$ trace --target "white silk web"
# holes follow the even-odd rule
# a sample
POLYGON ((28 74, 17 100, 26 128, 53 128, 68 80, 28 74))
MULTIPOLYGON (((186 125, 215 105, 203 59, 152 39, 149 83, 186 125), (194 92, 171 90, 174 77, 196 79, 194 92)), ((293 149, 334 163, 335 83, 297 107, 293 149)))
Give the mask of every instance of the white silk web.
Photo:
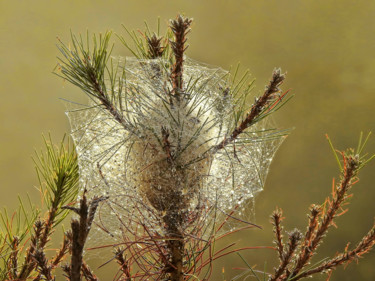
POLYGON ((183 77, 184 84, 183 103, 170 106, 167 93, 171 93, 170 73, 163 60, 140 60, 132 58, 122 59, 118 59, 119 68, 125 68, 125 76, 112 91, 112 103, 122 115, 123 123, 119 123, 110 112, 99 105, 95 100, 91 100, 87 106, 74 106, 67 113, 71 123, 73 137, 78 154, 81 185, 88 190, 88 196, 109 196, 98 211, 92 233, 92 245, 119 244, 139 240, 144 237, 146 231, 162 236, 163 230, 163 219, 172 204, 179 204, 181 210, 188 214, 188 222, 182 226, 185 232, 194 234, 198 224, 207 224, 199 231, 202 238, 210 235, 212 222, 235 209, 239 211, 233 216, 241 216, 241 210, 249 200, 262 190, 272 158, 283 139, 278 133, 266 127, 265 121, 261 121, 253 125, 234 141, 212 154, 212 148, 230 135, 237 125, 240 108, 244 102, 244 98, 239 95, 232 95, 226 90, 230 76, 227 71, 198 63, 190 59, 185 58, 183 77))

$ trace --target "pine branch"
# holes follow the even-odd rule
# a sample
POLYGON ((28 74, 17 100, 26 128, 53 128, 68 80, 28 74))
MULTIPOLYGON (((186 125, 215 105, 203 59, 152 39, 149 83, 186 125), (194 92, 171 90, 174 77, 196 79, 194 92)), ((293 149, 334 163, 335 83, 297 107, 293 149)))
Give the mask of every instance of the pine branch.
POLYGON ((280 209, 276 209, 272 215, 271 218, 272 220, 270 221, 274 224, 275 242, 277 247, 278 255, 279 253, 279 258, 281 262, 283 261, 284 253, 284 247, 282 239, 283 237, 282 232, 283 228, 281 226, 281 222, 283 219, 282 214, 282 210, 280 209))
POLYGON ((40 276, 44 276, 45 280, 51 281, 55 279, 54 278, 52 275, 52 266, 47 264, 49 263, 48 262, 45 256, 44 250, 38 249, 37 250, 33 255, 33 257, 37 265, 37 270, 39 271, 40 275, 40 276))
POLYGON ((20 280, 26 280, 34 269, 36 265, 36 263, 34 259, 33 261, 33 256, 36 251, 37 251, 39 242, 42 235, 44 224, 42 221, 38 220, 34 223, 34 232, 30 240, 31 240, 30 245, 26 252, 26 256, 21 270, 18 276, 19 281, 20 280))
POLYGON ((168 248, 169 261, 166 266, 165 271, 169 273, 171 281, 184 281, 183 263, 185 246, 184 235, 180 228, 183 223, 183 212, 176 205, 173 210, 168 210, 166 214, 163 218, 165 224, 166 240, 167 250, 168 248))
POLYGON ((303 252, 300 253, 297 260, 296 265, 291 276, 292 277, 296 276, 303 268, 307 264, 311 258, 315 253, 317 248, 325 235, 328 229, 332 224, 337 212, 342 205, 347 195, 347 193, 353 184, 353 180, 357 173, 358 169, 360 165, 358 157, 348 156, 343 155, 345 164, 344 169, 342 173, 342 178, 340 183, 337 187, 332 196, 332 200, 329 205, 327 212, 318 226, 311 241, 311 245, 305 248, 303 252))
POLYGON ((82 264, 82 271, 83 275, 87 281, 99 281, 99 280, 93 273, 89 267, 86 263, 86 262, 83 261, 82 264))
POLYGON ((187 40, 186 36, 190 31, 190 26, 192 22, 192 19, 182 17, 180 14, 177 19, 170 21, 170 27, 175 37, 174 41, 169 41, 175 58, 175 62, 172 68, 171 72, 171 76, 173 88, 173 92, 174 96, 179 103, 183 90, 183 71, 184 53, 188 46, 184 46, 187 40))
POLYGON ((98 206, 101 201, 106 199, 103 197, 94 197, 89 204, 87 200, 85 191, 81 200, 80 201, 80 206, 78 210, 79 219, 72 219, 71 223, 72 233, 71 241, 72 245, 71 250, 71 260, 69 273, 69 277, 71 281, 81 281, 81 270, 84 270, 84 274, 91 278, 94 278, 92 273, 90 276, 91 271, 89 271, 88 267, 83 267, 83 252, 87 237, 91 228, 92 223, 98 206))
POLYGON ((57 224, 65 218, 67 214, 62 208, 63 204, 69 203, 75 199, 78 189, 78 167, 77 156, 74 149, 68 145, 68 149, 64 148, 64 137, 59 147, 55 147, 52 142, 50 137, 48 142, 45 138, 46 153, 39 153, 34 161, 40 184, 41 193, 46 194, 44 199, 49 207, 46 220, 35 222, 34 229, 34 233, 31 238, 31 243, 26 253, 26 257, 23 265, 18 277, 21 280, 26 280, 30 275, 38 264, 42 259, 42 254, 57 224), (38 252, 37 259, 33 256, 38 252))
MULTIPOLYGON (((73 35, 71 35, 73 46, 73 50, 72 50, 60 41, 59 49, 64 58, 59 58, 60 62, 59 64, 62 74, 56 73, 55 74, 67 80, 80 88, 89 96, 97 100, 102 107, 127 131, 132 133, 137 134, 133 127, 126 121, 121 111, 117 109, 111 97, 107 91, 106 80, 106 72, 110 77, 114 77, 114 73, 110 72, 110 68, 107 65, 111 54, 111 50, 108 50, 109 42, 111 36, 111 32, 106 32, 103 36, 99 36, 99 42, 95 36, 93 38, 94 45, 91 53, 89 45, 85 46, 82 38, 79 39, 73 35)), ((110 85, 111 90, 115 85, 110 85)), ((115 82, 110 79, 111 84, 115 82)), ((89 42, 88 37, 86 42, 89 42)))
POLYGON ((131 275, 130 271, 129 262, 125 260, 124 255, 124 251, 121 249, 116 249, 115 254, 115 258, 117 261, 123 274, 124 276, 125 274, 125 281, 131 281, 131 275))
POLYGON ((154 59, 159 58, 163 56, 164 49, 165 49, 161 44, 162 37, 158 38, 155 33, 150 37, 146 37, 147 42, 148 46, 148 56, 150 59, 154 59))
POLYGON ((318 220, 323 210, 319 207, 314 205, 310 208, 310 214, 309 221, 306 233, 305 234, 304 240, 300 250, 300 253, 296 262, 296 268, 303 268, 304 264, 307 261, 302 257, 307 257, 313 249, 312 246, 313 241, 311 240, 315 239, 316 231, 319 224, 318 220))
MULTIPOLYGON (((337 255, 333 258, 305 271, 304 269, 309 263, 311 259, 316 253, 318 247, 322 240, 325 236, 330 226, 334 224, 334 219, 342 214, 337 212, 340 210, 350 196, 348 193, 353 185, 357 182, 357 175, 359 170, 374 157, 373 156, 368 159, 355 153, 350 149, 346 152, 341 152, 343 159, 343 165, 339 164, 341 171, 341 181, 336 185, 334 184, 332 192, 332 198, 327 198, 325 202, 328 205, 327 210, 324 214, 321 207, 312 205, 310 209, 310 214, 307 229, 297 255, 294 254, 294 250, 289 254, 284 254, 279 265, 274 275, 269 278, 270 281, 297 280, 305 277, 309 277, 316 273, 329 272, 339 266, 347 263, 363 255, 371 250, 375 244, 375 225, 354 249, 337 255)), ((280 236, 279 232, 280 227, 278 227, 280 214, 275 212, 272 217, 275 226, 276 242, 280 256, 280 236)), ((363 147, 359 144, 358 152, 362 151, 363 147)), ((336 151, 330 142, 331 147, 336 155, 336 151)), ((293 247, 291 242, 288 249, 293 247)))
POLYGON ((265 113, 265 109, 273 102, 274 102, 277 95, 280 91, 279 87, 285 79, 285 74, 282 74, 280 69, 275 69, 273 73, 272 78, 267 86, 263 95, 255 101, 245 118, 230 135, 229 137, 224 139, 218 144, 214 146, 211 153, 215 153, 219 150, 223 148, 228 144, 232 142, 249 127, 256 122, 256 121, 261 115, 265 113))
POLYGON ((54 258, 51 263, 51 266, 54 268, 59 265, 65 256, 68 252, 70 247, 71 247, 71 243, 72 233, 70 232, 66 232, 63 241, 63 243, 61 247, 54 258))
POLYGON ((269 280, 272 281, 276 281, 284 272, 287 268, 291 261, 294 256, 294 253, 297 247, 300 240, 301 240, 302 236, 299 230, 295 229, 292 233, 289 234, 289 241, 287 251, 283 252, 282 255, 281 262, 278 268, 277 270, 276 268, 275 275, 269 280))
POLYGON ((72 234, 72 254, 70 268, 70 281, 81 281, 81 269, 83 257, 83 251, 86 240, 87 231, 88 231, 86 223, 87 223, 87 208, 86 210, 87 205, 84 205, 85 201, 82 200, 80 210, 83 210, 80 213, 81 217, 80 221, 76 219, 72 220, 71 224, 72 234), (81 226, 80 222, 84 222, 85 223, 81 226))
POLYGON ((67 280, 71 280, 70 270, 70 266, 67 264, 65 264, 61 266, 62 269, 65 275, 63 276, 65 276, 67 280))
POLYGON ((8 267, 8 275, 10 279, 16 279, 17 277, 18 271, 18 260, 19 246, 19 242, 20 242, 18 237, 14 237, 12 242, 10 245, 11 254, 10 255, 8 259, 7 265, 8 267))
POLYGON ((357 259, 361 257, 368 252, 374 247, 375 243, 375 224, 368 233, 364 236, 360 242, 353 250, 349 251, 339 254, 334 258, 327 261, 315 268, 305 271, 290 280, 298 280, 307 277, 309 277, 314 274, 324 272, 328 272, 334 269, 338 266, 342 265, 357 259))

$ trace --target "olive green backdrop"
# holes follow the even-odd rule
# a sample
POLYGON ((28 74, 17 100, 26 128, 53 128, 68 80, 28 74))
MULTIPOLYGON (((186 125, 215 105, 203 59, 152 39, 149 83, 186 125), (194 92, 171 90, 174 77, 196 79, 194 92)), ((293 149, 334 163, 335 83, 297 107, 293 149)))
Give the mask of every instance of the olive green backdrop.
MULTIPOLYGON (((257 78, 255 94, 259 94, 268 80, 274 67, 279 66, 289 72, 283 89, 291 88, 295 98, 273 117, 280 128, 296 127, 276 155, 264 190, 256 199, 255 220, 265 229, 246 231, 232 238, 242 246, 271 245, 272 230, 268 220, 275 205, 284 209, 285 227, 288 231, 296 227, 305 230, 306 212, 311 203, 321 203, 331 189, 332 177, 337 175, 338 170, 324 136, 327 132, 339 149, 356 144, 360 131, 375 130, 375 88, 375 1, 327 1, 323 0, 285 1, 206 0, 196 1, 124 1, 35 1, 0 1, 0 170, 1 190, 0 205, 5 205, 12 209, 17 205, 17 194, 29 193, 37 203, 38 196, 34 187, 37 183, 31 158, 34 149, 42 146, 41 133, 51 132, 57 141, 69 128, 61 98, 77 101, 84 101, 83 93, 50 73, 56 64, 56 35, 68 43, 70 28, 74 32, 100 32, 111 29, 123 35, 122 23, 131 29, 143 28, 144 19, 153 27, 159 15, 163 26, 179 12, 194 18, 193 31, 190 36, 188 55, 197 60, 226 68, 239 62, 257 78)), ((371 227, 375 214, 374 161, 360 173, 361 179, 354 189, 355 195, 350 204, 350 212, 337 220, 338 229, 332 229, 320 250, 320 258, 342 251, 348 241, 354 245, 371 227)), ((341 269, 334 273, 331 280, 375 280, 375 250, 358 264, 352 263, 345 270, 341 269)), ((227 281, 238 272, 232 267, 246 267, 236 254, 215 263, 215 280, 222 280, 221 272, 224 265, 227 281)), ((271 271, 276 256, 263 250, 242 253, 250 264, 262 269, 267 259, 267 270, 271 271)), ((114 54, 127 55, 127 51, 117 42, 114 54)), ((375 153, 375 136, 369 142, 368 151, 375 153)), ((106 276, 105 269, 98 271, 100 276, 106 276)), ((315 276, 314 280, 323 280, 324 276, 315 276)), ((113 280, 108 276, 101 280, 113 280)))

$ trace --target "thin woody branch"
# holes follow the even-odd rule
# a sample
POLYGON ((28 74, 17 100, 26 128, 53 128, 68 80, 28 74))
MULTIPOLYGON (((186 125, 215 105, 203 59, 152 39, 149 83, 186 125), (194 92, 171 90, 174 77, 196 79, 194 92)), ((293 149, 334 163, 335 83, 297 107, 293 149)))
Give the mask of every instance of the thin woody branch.
POLYGON ((70 266, 67 264, 63 264, 61 267, 61 268, 64 273, 64 275, 68 281, 69 280, 71 279, 70 272, 70 266))
POLYGON ((321 241, 325 235, 328 229, 332 224, 337 212, 341 206, 345 199, 348 191, 353 184, 353 180, 357 173, 359 166, 359 161, 356 157, 348 156, 344 156, 344 160, 345 164, 341 181, 339 185, 337 186, 327 212, 320 223, 317 227, 316 231, 313 238, 311 239, 311 243, 309 247, 304 248, 304 252, 303 250, 298 257, 295 268, 291 276, 296 276, 309 261, 314 254, 321 241))
POLYGON ((322 211, 320 207, 315 205, 313 205, 310 210, 309 223, 306 231, 304 240, 303 249, 304 249, 310 246, 311 242, 311 241, 314 237, 314 234, 318 225, 318 219, 322 211))
MULTIPOLYGON (((28 277, 32 272, 38 264, 37 262, 42 260, 40 260, 33 258, 34 252, 38 251, 43 252, 46 246, 49 241, 50 237, 53 232, 53 225, 54 225, 57 213, 57 208, 53 206, 48 212, 48 216, 46 220, 42 222, 43 221, 36 221, 34 229, 35 233, 31 240, 31 244, 27 252, 23 267, 18 277, 20 280, 24 280, 28 278, 28 277)), ((59 198, 55 198, 54 202, 59 202, 59 198)), ((40 257, 40 253, 38 257, 40 257)), ((64 183, 61 184, 64 185, 64 183)))
POLYGON ((47 260, 45 259, 45 255, 43 251, 39 250, 34 254, 34 258, 37 264, 37 266, 39 270, 39 274, 36 278, 32 279, 35 281, 42 280, 42 276, 43 276, 48 280, 54 280, 55 276, 52 276, 52 272, 62 261, 68 252, 71 245, 70 240, 71 242, 71 232, 67 232, 64 237, 62 247, 56 252, 56 256, 47 264, 47 260), (53 279, 48 279, 48 278, 52 278, 53 279))
POLYGON ((263 95, 259 98, 256 101, 252 106, 250 111, 245 118, 231 134, 229 137, 223 140, 213 148, 212 153, 214 153, 223 148, 228 144, 232 142, 242 133, 249 127, 253 124, 255 120, 259 117, 267 106, 275 99, 275 95, 280 92, 279 86, 282 84, 285 79, 285 74, 282 74, 280 69, 275 69, 273 73, 272 78, 263 95))
MULTIPOLYGON (((273 73, 272 78, 269 83, 264 93, 261 97, 256 99, 249 112, 244 119, 233 131, 228 138, 224 138, 221 142, 213 146, 208 150, 204 153, 192 161, 184 165, 187 166, 193 163, 198 162, 205 159, 210 156, 213 155, 234 141, 249 127, 253 124, 265 113, 269 112, 274 106, 282 101, 282 97, 280 97, 275 101, 276 97, 280 91, 279 87, 285 79, 285 74, 281 74, 281 69, 275 69, 273 73)), ((230 88, 226 88, 223 93, 224 96, 228 94, 230 88)))
POLYGON ((8 260, 7 265, 9 274, 8 275, 10 279, 16 279, 17 277, 18 271, 17 273, 18 267, 18 260, 19 246, 19 242, 20 242, 18 237, 13 237, 13 240, 11 244, 10 245, 11 253, 8 260))
POLYGON ((282 232, 281 221, 283 220, 281 208, 280 210, 276 209, 278 210, 275 210, 271 217, 271 221, 273 224, 274 225, 275 241, 277 248, 277 249, 279 256, 280 261, 282 262, 284 257, 284 247, 282 239, 283 237, 282 232))
POLYGON ((79 219, 73 219, 71 223, 72 232, 72 236, 71 259, 69 276, 71 281, 81 281, 81 270, 89 276, 87 271, 83 265, 83 252, 85 243, 91 227, 98 205, 100 201, 105 199, 102 197, 94 197, 90 203, 88 204, 85 192, 80 202, 79 215, 79 219))
POLYGON ((124 251, 121 249, 116 249, 115 254, 115 258, 117 261, 123 274, 125 277, 124 281, 131 281, 131 275, 130 271, 129 262, 125 260, 124 255, 124 251))
POLYGON ((71 232, 67 232, 64 237, 62 246, 61 247, 52 261, 52 267, 55 267, 61 263, 65 256, 68 252, 71 245, 70 243, 71 239, 71 232))
POLYGON ((325 272, 335 269, 337 266, 342 265, 357 259, 361 257, 368 252, 374 247, 375 243, 375 226, 373 226, 366 236, 364 236, 360 243, 356 247, 356 248, 350 251, 337 255, 336 257, 325 262, 319 266, 310 270, 305 271, 293 278, 293 280, 298 280, 303 278, 308 277, 316 273, 325 272))
POLYGON ((183 89, 183 71, 184 53, 188 46, 185 45, 187 40, 186 36, 190 30, 190 26, 192 22, 192 19, 182 17, 180 14, 176 19, 171 21, 170 27, 175 36, 175 40, 170 42, 171 47, 175 58, 175 62, 172 68, 171 75, 174 96, 179 103, 183 89))
POLYGON ((54 280, 54 277, 52 275, 52 266, 48 264, 48 262, 45 256, 45 254, 43 250, 38 249, 33 255, 33 257, 35 260, 37 265, 37 269, 42 277, 43 275, 45 279, 46 280, 50 281, 54 280))
MULTIPOLYGON (((362 166, 359 155, 354 155, 349 149, 349 153, 342 152, 344 167, 342 171, 340 182, 334 188, 332 192, 332 199, 327 199, 326 202, 328 205, 326 213, 322 214, 322 208, 318 206, 312 205, 310 212, 309 221, 307 229, 297 255, 293 252, 289 254, 292 243, 289 243, 289 252, 283 255, 279 267, 275 270, 275 274, 268 279, 271 281, 296 280, 310 276, 316 273, 329 272, 338 266, 349 262, 363 255, 372 249, 375 244, 375 225, 354 249, 355 250, 346 251, 327 261, 313 268, 304 271, 304 269, 316 252, 317 248, 336 217, 339 216, 338 211, 343 205, 348 197, 348 192, 355 182, 358 171, 362 166)), ((279 225, 278 220, 278 215, 273 214, 273 221, 275 226, 279 225)), ((280 236, 276 228, 276 245, 280 236)))
POLYGON ((93 52, 91 53, 85 49, 83 41, 78 39, 72 35, 72 39, 74 43, 73 50, 61 43, 59 48, 65 59, 60 59, 60 66, 62 75, 56 74, 76 85, 89 95, 99 100, 101 104, 113 117, 119 123, 129 132, 136 133, 132 127, 125 120, 121 111, 117 109, 106 91, 105 80, 105 73, 108 72, 107 64, 111 50, 108 50, 108 46, 111 32, 107 32, 104 36, 100 38, 99 42, 94 42, 93 52))
POLYGON ((309 224, 308 225, 305 235, 304 240, 299 253, 296 263, 296 268, 301 268, 303 267, 307 257, 311 254, 310 252, 313 250, 312 245, 313 241, 311 240, 315 239, 316 231, 319 224, 319 223, 318 219, 322 212, 321 208, 317 206, 313 205, 310 210, 309 224))
POLYGON ((279 266, 275 273, 274 277, 269 280, 272 281, 276 281, 284 272, 291 261, 294 255, 294 253, 302 236, 299 230, 295 229, 289 236, 289 240, 288 247, 286 252, 282 254, 282 261, 279 266))
POLYGON ((36 266, 36 262, 33 258, 34 253, 37 251, 39 241, 42 235, 44 224, 42 221, 38 220, 34 223, 34 233, 31 237, 31 242, 29 247, 27 250, 25 260, 18 276, 19 281, 20 280, 26 280, 35 267, 36 266))
POLYGON ((83 261, 82 264, 82 271, 83 275, 87 281, 99 281, 99 279, 97 277, 92 271, 87 264, 83 261))
POLYGON ((99 83, 97 77, 96 73, 95 73, 92 68, 90 72, 90 67, 91 66, 87 65, 89 73, 89 82, 93 84, 92 85, 96 93, 97 93, 97 97, 106 110, 113 116, 115 120, 123 126, 125 130, 132 132, 133 130, 127 125, 126 121, 123 116, 114 105, 110 100, 99 83))

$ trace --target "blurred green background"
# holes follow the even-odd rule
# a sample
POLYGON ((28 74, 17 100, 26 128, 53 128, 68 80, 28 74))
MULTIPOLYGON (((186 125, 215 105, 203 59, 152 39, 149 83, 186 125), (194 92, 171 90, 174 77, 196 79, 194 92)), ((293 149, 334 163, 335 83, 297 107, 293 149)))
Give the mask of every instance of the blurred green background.
MULTIPOLYGON (((280 128, 295 128, 279 150, 272 165, 265 189, 256 199, 255 222, 263 226, 263 230, 249 230, 232 238, 241 246, 271 245, 272 233, 269 216, 277 205, 284 210, 286 231, 297 227, 305 231, 307 209, 311 203, 321 203, 331 190, 332 177, 337 175, 338 169, 324 135, 328 133, 337 147, 341 149, 356 145, 360 131, 375 130, 375 88, 375 1, 327 1, 321 0, 289 1, 247 1, 243 0, 159 1, 142 0, 134 1, 0 1, 0 150, 1 204, 13 209, 17 206, 17 194, 29 193, 37 203, 36 179, 31 158, 34 149, 42 147, 41 133, 51 132, 57 142, 70 129, 60 98, 76 101, 87 100, 79 90, 51 74, 57 60, 56 36, 68 43, 70 28, 74 33, 101 32, 110 29, 124 35, 121 23, 132 29, 143 28, 144 20, 155 27, 159 15, 163 26, 179 12, 194 18, 193 30, 189 38, 188 57, 227 69, 239 62, 257 78, 255 94, 260 94, 268 80, 274 67, 279 66, 289 72, 283 89, 291 88, 295 98, 273 117, 280 128)), ((350 212, 337 220, 338 229, 332 229, 320 249, 320 254, 315 261, 343 250, 349 241, 353 247, 369 229, 373 223, 375 212, 374 160, 360 173, 361 179, 354 189, 355 195, 350 204, 350 212)), ((375 280, 375 250, 363 259, 333 273, 332 280, 375 280)), ((241 272, 231 268, 246 267, 236 254, 215 263, 215 275, 211 280, 222 280, 221 272, 224 265, 227 280, 241 272)), ((250 264, 263 269, 265 259, 270 272, 277 256, 265 249, 242 253, 250 264)), ((129 54, 117 41, 114 54, 125 55, 129 54)), ((368 151, 375 153, 375 136, 368 143, 368 151)), ((106 276, 105 268, 98 271, 99 276, 106 276)), ((312 280, 324 280, 325 276, 315 276, 312 280)), ((104 280, 112 280, 107 276, 104 280)))

